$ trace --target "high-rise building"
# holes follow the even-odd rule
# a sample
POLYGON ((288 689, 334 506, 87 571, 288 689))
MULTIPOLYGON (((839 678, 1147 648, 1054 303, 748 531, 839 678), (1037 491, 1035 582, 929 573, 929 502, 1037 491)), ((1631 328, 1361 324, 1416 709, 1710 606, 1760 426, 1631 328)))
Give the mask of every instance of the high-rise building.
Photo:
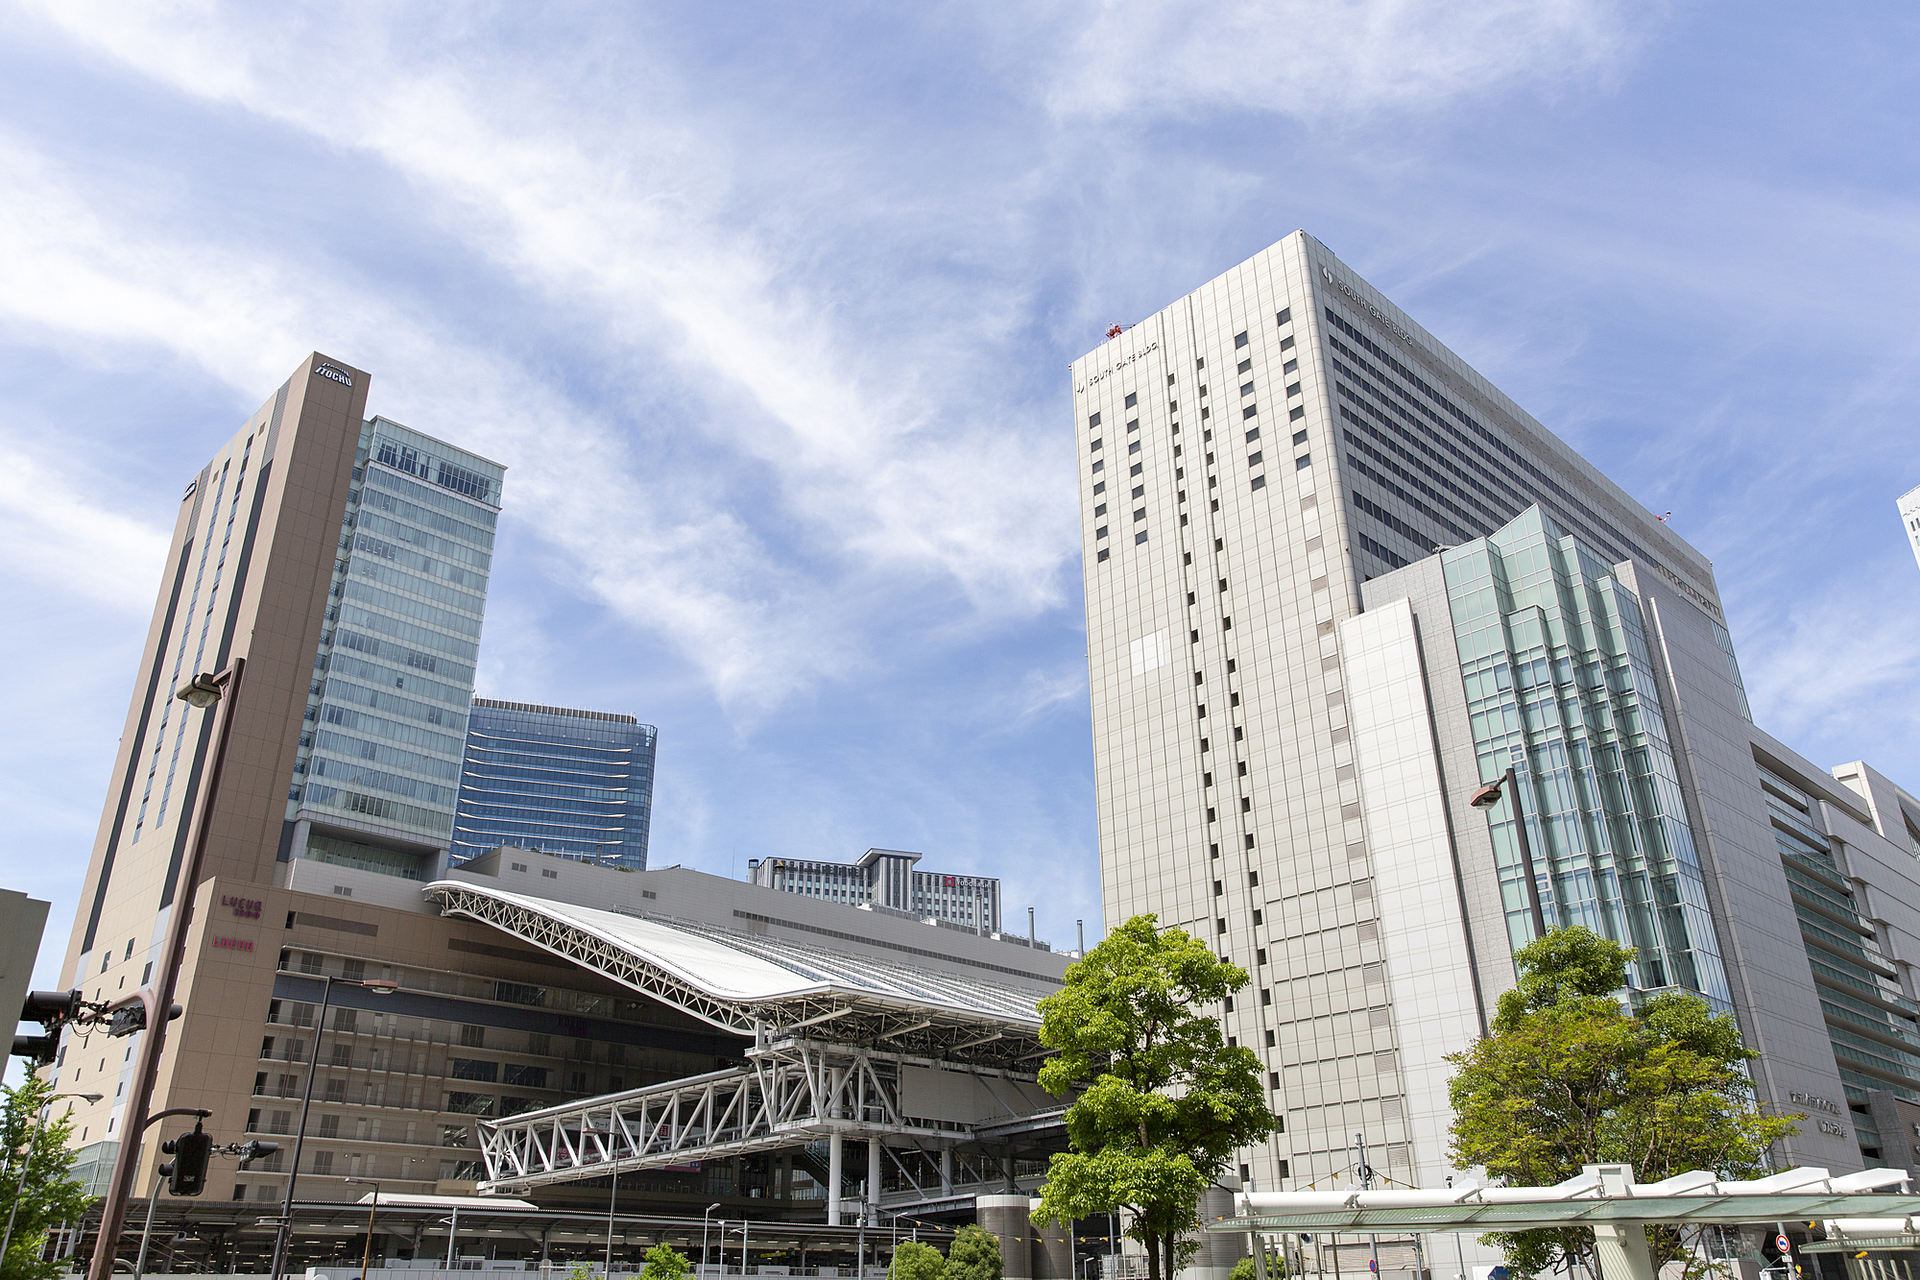
POLYGON ((288 796, 284 859, 355 865, 382 860, 425 865, 450 848, 503 475, 501 466, 376 416, 362 426, 335 559, 300 743, 288 796))
POLYGON ((986 935, 1001 932, 1000 884, 998 878, 922 871, 916 868, 922 853, 871 848, 853 863, 784 857, 749 860, 748 881, 784 892, 852 905, 866 904, 957 925, 986 935))
POLYGON ((1898 507, 1904 528, 1917 561, 1920 561, 1920 487, 1916 487, 1902 495, 1898 501, 1898 507))
MULTIPOLYGON (((1883 850, 1857 799, 1752 725, 1710 563, 1307 234, 1297 232, 1073 363, 1103 894, 1109 927, 1142 911, 1201 936, 1252 973, 1253 985, 1220 1011, 1230 1036, 1261 1054, 1284 1132, 1241 1160, 1255 1187, 1341 1176, 1364 1133, 1376 1169, 1405 1184, 1436 1185, 1446 1175, 1447 1055, 1482 1035, 1494 999, 1514 981, 1512 952, 1544 926, 1583 921, 1639 948, 1632 995, 1679 986, 1732 1013, 1762 1058, 1753 1065, 1761 1100, 1784 1111, 1837 1108, 1782 1145, 1790 1162, 1857 1168, 1871 1145, 1869 1081, 1914 1101, 1911 960, 1920 960, 1902 907, 1865 911, 1817 898, 1778 839, 1800 830, 1769 798, 1763 768, 1791 769, 1823 840, 1874 847, 1875 904, 1910 893, 1914 868, 1883 850), (1469 808, 1468 795, 1514 769, 1516 780, 1491 810, 1469 808), (1524 851, 1510 809, 1516 792, 1531 840, 1524 851), (1841 930, 1811 923, 1823 910, 1853 917, 1841 930)), ((1831 890, 1848 872, 1803 873, 1831 890)))
POLYGON ((629 715, 474 698, 468 732, 453 835, 453 859, 461 862, 505 844, 579 860, 645 869, 657 731, 629 715))

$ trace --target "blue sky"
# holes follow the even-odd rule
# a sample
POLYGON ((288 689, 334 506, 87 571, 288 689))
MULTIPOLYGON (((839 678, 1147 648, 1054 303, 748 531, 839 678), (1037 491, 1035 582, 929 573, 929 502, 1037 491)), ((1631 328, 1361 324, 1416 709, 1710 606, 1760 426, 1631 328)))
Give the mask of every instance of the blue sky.
POLYGON ((53 901, 39 985, 56 977, 181 484, 313 348, 372 371, 371 409, 511 466, 479 686, 485 695, 631 712, 661 727, 652 861, 735 874, 759 854, 851 857, 872 844, 926 851, 929 866, 997 874, 1057 944, 1099 913, 1067 361, 1300 226, 1316 235, 1714 560, 1759 722, 1823 765, 1861 758, 1919 787, 1920 570, 1904 543, 1893 499, 1920 482, 1916 62, 1915 7, 1356 0, 1265 4, 409 6, 59 3, 11 5, 0 60, 0 527, 11 709, 0 745, 1 883, 53 901))

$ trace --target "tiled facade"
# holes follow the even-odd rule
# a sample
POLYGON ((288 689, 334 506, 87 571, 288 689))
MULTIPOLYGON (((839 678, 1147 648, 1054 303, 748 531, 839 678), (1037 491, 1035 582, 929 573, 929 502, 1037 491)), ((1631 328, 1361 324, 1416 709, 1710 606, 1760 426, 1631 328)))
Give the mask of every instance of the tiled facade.
MULTIPOLYGON (((1435 1186, 1446 1174, 1446 1054, 1467 1047, 1514 976, 1510 952, 1533 933, 1509 804, 1476 812, 1465 797, 1516 763, 1547 918, 1588 920, 1643 948, 1638 983, 1696 989, 1734 1013, 1763 1058, 1754 1068, 1763 1100, 1793 1111, 1795 1096, 1839 1100, 1844 1088, 1754 767, 1758 747, 1709 563, 1305 233, 1297 233, 1110 340, 1073 365, 1103 888, 1108 927, 1143 911, 1207 939, 1254 977, 1222 1015, 1229 1035, 1263 1055, 1282 1134, 1242 1158, 1254 1187, 1323 1185, 1350 1172, 1363 1133, 1378 1171, 1397 1182, 1435 1186)), ((1858 1168, 1866 1141, 1845 1118, 1804 1127, 1782 1154, 1798 1162, 1858 1168)))

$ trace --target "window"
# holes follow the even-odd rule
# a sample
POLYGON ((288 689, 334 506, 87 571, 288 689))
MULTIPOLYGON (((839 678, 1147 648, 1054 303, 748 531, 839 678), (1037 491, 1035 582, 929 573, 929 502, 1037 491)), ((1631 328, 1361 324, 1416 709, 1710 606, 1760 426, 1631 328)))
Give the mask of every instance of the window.
POLYGON ((1276 1047, 1276 1032, 1268 1029, 1265 1033, 1265 1043, 1266 1047, 1271 1048, 1276 1047))
POLYGON ((349 1068, 353 1065, 353 1048, 351 1044, 336 1044, 331 1047, 330 1065, 349 1068))
POLYGON ((1306 443, 1308 435, 1307 431, 1303 429, 1292 435, 1292 444, 1297 445, 1306 443))
POLYGON ((1097 438, 1090 442, 1090 452, 1102 449, 1103 445, 1103 438, 1097 438))
POLYGON ((1249 466, 1259 465, 1263 460, 1263 451, 1256 451, 1248 455, 1247 462, 1249 466))
POLYGON ((1257 413, 1257 405, 1247 405, 1243 411, 1243 420, 1253 418, 1257 413))
POLYGON ((1218 580, 1218 590, 1223 593, 1228 590, 1228 581, 1225 577, 1218 580))
POLYGON ((510 864, 512 872, 526 872, 528 868, 527 864, 515 862, 510 864))
POLYGON ((451 1078, 492 1083, 498 1079, 499 1064, 491 1061, 455 1058, 451 1060, 450 1071, 451 1078))
POLYGON ((1097 540, 1108 536, 1108 526, 1101 526, 1096 529, 1095 534, 1097 540))
POLYGON ((342 978, 355 981, 364 980, 366 969, 365 960, 349 959, 342 962, 342 978))
POLYGON ((1245 848, 1250 849, 1255 848, 1255 836, 1250 833, 1245 836, 1245 848))
POLYGON ((322 964, 323 958, 318 954, 309 952, 301 954, 300 971, 304 974, 320 974, 322 970, 322 964))
POLYGON ((1100 425, 1102 416, 1098 411, 1089 417, 1088 422, 1089 429, 1096 428, 1100 425))
POLYGON ((1196 604, 1196 598, 1195 593, 1191 591, 1187 593, 1187 604, 1190 606, 1196 604))
POLYGON ((1236 335, 1234 342, 1236 350, 1244 347, 1248 345, 1249 338, 1247 331, 1243 331, 1236 335))
MULTIPOLYGON (((1196 718, 1206 718, 1206 708, 1205 704, 1198 704, 1196 709, 1197 713, 1196 718)), ((1209 810, 1210 819, 1212 811, 1209 810)))
POLYGON ((1296 406, 1289 411, 1289 421, 1298 420, 1304 417, 1304 407, 1300 406, 1296 406))
POLYGON ((477 1025, 462 1025, 460 1029, 460 1044, 464 1047, 484 1047, 486 1027, 477 1025))
POLYGON ((1289 359, 1283 364, 1283 374, 1289 374, 1297 371, 1298 365, 1297 360, 1289 359))
POLYGON ((507 1063, 504 1067, 504 1081, 507 1085, 542 1089, 547 1088, 548 1068, 507 1063))
POLYGON ((1139 422, 1137 418, 1128 421, 1126 425, 1126 432, 1132 432, 1138 430, 1139 426, 1139 422))
POLYGON ((1141 544, 1148 540, 1148 534, 1145 530, 1136 534, 1136 545, 1141 544))
POLYGON ((231 1198, 234 1201, 244 1201, 247 1189, 246 1184, 235 1184, 231 1198))
POLYGON ((345 1081, 340 1079, 329 1079, 326 1085, 324 1098, 327 1102, 343 1103, 345 1099, 345 1081))
POLYGON ((1094 510, 1094 514, 1097 519, 1105 516, 1108 509, 1107 504, 1101 503, 1096 506, 1094 510))
MULTIPOLYGON (((1194 674, 1194 684, 1197 686, 1204 684, 1204 677, 1203 672, 1197 671, 1194 674)), ((1192 603, 1192 596, 1190 592, 1189 598, 1189 602, 1192 603)))
POLYGON ((1254 382, 1250 381, 1240 386, 1240 394, 1243 398, 1253 393, 1255 386, 1254 382))
MULTIPOLYGON (((445 1110, 450 1113, 489 1116, 494 1115, 495 1101, 494 1095, 464 1092, 448 1092, 446 1096, 445 1110)), ((580 1078, 584 1083, 584 1073, 576 1073, 580 1078)))
POLYGON ((1272 1003, 1270 988, 1261 988, 1260 993, 1262 1007, 1269 1007, 1272 1003))
POLYGON ((1133 519, 1137 522, 1146 519, 1147 512, 1145 508, 1137 508, 1133 514, 1133 519))
POLYGON ((1216 923, 1216 933, 1223 936, 1227 930, 1227 922, 1222 918, 1217 918, 1216 923))
POLYGON ((1104 460, 1096 459, 1092 464, 1091 471, 1096 472, 1103 470, 1104 466, 1104 460))
POLYGON ((1249 887, 1257 887, 1259 883, 1259 874, 1256 870, 1248 872, 1249 887))
POLYGON ((312 1174, 325 1176, 333 1173, 334 1153, 325 1151, 315 1153, 310 1168, 312 1174))
POLYGON ((321 1116, 318 1132, 318 1136, 325 1138, 335 1138, 339 1137, 340 1116, 331 1114, 321 1116))
POLYGON ((1237 668, 1237 661, 1230 658, 1227 663, 1227 670, 1230 674, 1235 672, 1237 668))
POLYGON ((1248 770, 1248 765, 1244 761, 1238 763, 1238 776, 1247 776, 1248 770))
POLYGON ((1170 373, 1167 377, 1167 385, 1172 387, 1175 383, 1175 376, 1170 373))
MULTIPOLYGON (((1196 370, 1203 370, 1205 366, 1204 356, 1200 358, 1196 358, 1195 365, 1196 370)), ((1202 393, 1204 395, 1204 389, 1202 393)))
POLYGON ((1311 454, 1296 456, 1296 470, 1302 470, 1311 467, 1311 454))
POLYGON ((1141 447, 1141 443, 1137 440, 1129 443, 1128 448, 1128 454, 1134 454, 1140 452, 1141 447))
POLYGON ((263 1038, 261 1045, 259 1056, 261 1058, 271 1058, 273 1054, 275 1039, 272 1035, 263 1038))
POLYGON ((1129 393, 1125 398, 1123 407, 1128 408, 1136 407, 1137 402, 1137 393, 1129 393))
POLYGON ((1280 1086, 1279 1076, 1277 1071, 1269 1071, 1269 1086, 1271 1090, 1278 1090, 1280 1086))
POLYGON ((1216 861, 1219 857, 1219 847, 1217 842, 1209 845, 1210 851, 1210 857, 1216 861))
POLYGON ((1144 485, 1137 485, 1132 488, 1130 496, 1136 500, 1144 496, 1144 485))
POLYGON ((1228 616, 1223 618, 1222 623, 1222 627, 1223 631, 1232 629, 1232 618, 1228 616))
POLYGON ((1183 564, 1188 565, 1192 564, 1192 552, 1187 552, 1183 554, 1183 564))
POLYGON ((1106 481, 1097 481, 1093 487, 1093 493, 1096 495, 1103 493, 1106 488, 1106 481))
POLYGON ((1288 399, 1301 394, 1301 384, 1297 381, 1286 386, 1285 393, 1288 399))
POLYGON ((1280 344, 1280 349, 1284 351, 1293 348, 1295 344, 1292 336, 1288 336, 1283 338, 1280 344))
POLYGON ((1217 880, 1213 882, 1213 892, 1215 897, 1223 896, 1223 883, 1217 880))
POLYGON ((1250 443, 1256 440, 1260 437, 1260 430, 1257 426, 1248 430, 1245 434, 1245 442, 1250 443))
POLYGON ((1259 909, 1255 909, 1252 913, 1252 924, 1259 927, 1263 922, 1263 912, 1259 909))
POLYGON ((1251 358, 1241 361, 1237 367, 1237 372, 1243 374, 1249 372, 1252 366, 1251 358))
POLYGON ((1105 562, 1109 557, 1109 549, 1103 548, 1098 551, 1096 558, 1096 562, 1105 562))
MULTIPOLYGON (((1251 801, 1250 797, 1242 797, 1241 802, 1241 808, 1243 813, 1251 811, 1251 801)), ((1237 704, 1238 694, 1234 695, 1237 704)))
POLYGON ((1290 323, 1291 319, 1291 313, 1290 308, 1284 308, 1276 314, 1276 322, 1277 326, 1284 326, 1290 323))
POLYGON ((1138 476, 1143 473, 1143 464, 1139 463, 1135 463, 1130 467, 1129 474, 1130 477, 1138 476))
MULTIPOLYGON (((1236 727, 1234 731, 1234 741, 1239 742, 1244 740, 1244 730, 1240 727, 1236 727)), ((1251 837, 1249 837, 1249 842, 1251 842, 1251 837)), ((1252 843, 1249 843, 1250 848, 1252 843)))
POLYGON ((356 1031, 357 1027, 357 1011, 348 1007, 334 1010, 334 1030, 349 1033, 356 1031))

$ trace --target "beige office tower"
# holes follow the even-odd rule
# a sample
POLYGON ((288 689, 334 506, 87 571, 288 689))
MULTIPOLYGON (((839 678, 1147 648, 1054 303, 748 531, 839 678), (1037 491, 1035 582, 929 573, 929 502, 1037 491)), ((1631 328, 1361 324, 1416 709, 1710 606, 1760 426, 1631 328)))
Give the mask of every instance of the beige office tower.
POLYGON ((1710 563, 1303 231, 1296 233, 1108 341, 1073 365, 1102 879, 1108 927, 1144 911, 1205 938, 1254 977, 1222 1015, 1230 1036, 1260 1053, 1284 1132, 1241 1159, 1256 1189, 1350 1180, 1363 1141, 1373 1170, 1397 1184, 1436 1185, 1449 1174, 1445 1055, 1470 1046, 1514 976, 1512 950, 1533 937, 1535 896, 1547 927, 1581 922, 1639 948, 1632 995, 1678 986, 1739 1017, 1763 1101, 1787 1111, 1825 1110, 1777 1154, 1795 1162, 1856 1169, 1878 1146, 1871 1093, 1920 1100, 1906 925, 1855 900, 1844 865, 1876 866, 1885 899, 1915 900, 1911 861, 1878 850, 1849 860, 1847 840, 1905 847, 1906 830, 1872 828, 1856 799, 1751 725, 1710 563), (1508 796, 1490 810, 1469 808, 1467 795, 1514 767, 1536 872, 1529 886, 1508 796))

